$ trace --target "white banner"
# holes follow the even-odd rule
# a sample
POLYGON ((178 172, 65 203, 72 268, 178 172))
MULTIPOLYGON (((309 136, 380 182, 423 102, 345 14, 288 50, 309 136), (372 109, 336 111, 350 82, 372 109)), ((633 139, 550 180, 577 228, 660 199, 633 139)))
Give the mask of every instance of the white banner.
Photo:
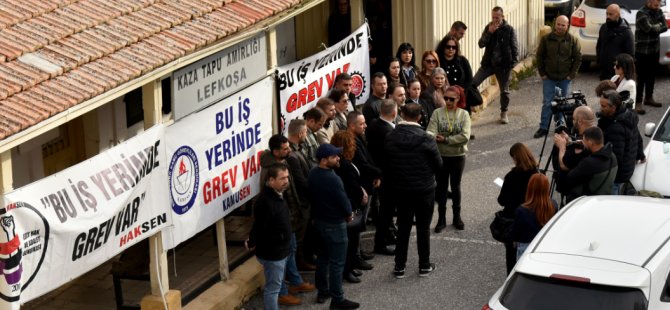
POLYGON ((168 249, 176 246, 214 223, 257 194, 260 189, 260 153, 267 148, 269 138, 272 134, 272 105, 273 83, 271 78, 267 78, 216 104, 189 116, 168 127, 166 131, 169 189, 171 193, 174 227, 166 231, 165 245, 168 249))
POLYGON ((174 72, 172 77, 173 83, 172 88, 173 92, 174 112, 175 121, 191 113, 204 108, 234 93, 267 75, 267 54, 266 39, 263 31, 254 36, 174 72))
POLYGON ((0 308, 18 308, 18 304, 28 301, 52 290, 94 268, 126 249, 171 224, 171 215, 164 206, 169 205, 165 156, 165 148, 163 142, 164 126, 156 126, 133 138, 84 162, 4 195, 5 204, 0 211, 0 264, 4 277, 0 277, 0 308))
POLYGON ((352 92, 356 97, 357 104, 362 104, 368 99, 370 87, 368 37, 367 24, 363 24, 349 36, 338 43, 319 53, 285 66, 277 68, 280 97, 280 109, 281 113, 280 130, 285 135, 287 126, 293 118, 301 118, 304 112, 315 106, 318 99, 326 96, 334 84, 335 77, 339 74, 345 72, 349 73, 353 78, 352 92))

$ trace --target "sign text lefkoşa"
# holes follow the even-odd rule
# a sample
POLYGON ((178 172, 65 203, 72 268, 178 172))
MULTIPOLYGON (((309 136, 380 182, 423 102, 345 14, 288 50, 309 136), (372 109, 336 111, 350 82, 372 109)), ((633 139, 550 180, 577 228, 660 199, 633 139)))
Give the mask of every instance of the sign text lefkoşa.
POLYGON ((266 39, 263 33, 243 41, 181 69, 174 72, 172 78, 173 106, 175 121, 219 101, 258 80, 267 74, 267 54, 266 39))

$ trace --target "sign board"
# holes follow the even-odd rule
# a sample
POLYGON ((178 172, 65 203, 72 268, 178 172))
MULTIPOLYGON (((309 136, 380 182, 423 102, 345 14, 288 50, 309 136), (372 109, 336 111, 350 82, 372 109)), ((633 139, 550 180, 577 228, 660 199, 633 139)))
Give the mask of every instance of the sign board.
POLYGON ((234 45, 174 72, 172 76, 172 86, 175 120, 178 120, 194 112, 202 109, 234 93, 267 75, 267 50, 265 34, 261 32, 255 36, 234 45))
POLYGON ((353 79, 352 92, 356 97, 356 102, 362 104, 367 100, 370 90, 368 38, 368 31, 367 24, 363 24, 349 36, 341 41, 317 54, 277 69, 277 81, 279 90, 280 112, 281 110, 280 128, 281 132, 286 135, 287 124, 293 119, 302 117, 303 113, 312 108, 321 97, 325 97, 334 85, 335 77, 339 74, 345 72, 350 74, 353 79))
POLYGON ((176 246, 214 223, 260 192, 260 153, 267 148, 269 139, 272 134, 272 109, 273 79, 266 78, 210 107, 191 115, 166 128, 166 140, 169 187, 174 226, 166 231, 165 245, 168 249, 176 246))
POLYGON ((28 301, 48 292, 98 266, 128 248, 171 224, 171 214, 164 206, 169 205, 168 197, 164 139, 164 126, 158 125, 133 138, 86 161, 8 193, 4 197, 5 204, 0 207, 0 265, 5 276, 0 278, 0 308, 18 308, 20 303, 28 301))

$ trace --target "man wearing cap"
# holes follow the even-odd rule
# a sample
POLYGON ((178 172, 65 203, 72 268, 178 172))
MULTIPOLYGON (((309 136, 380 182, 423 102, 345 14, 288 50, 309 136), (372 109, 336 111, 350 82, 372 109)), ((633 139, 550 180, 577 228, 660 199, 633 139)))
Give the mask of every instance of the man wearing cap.
POLYGON ((324 303, 327 299, 332 297, 330 309, 355 309, 359 307, 358 303, 345 299, 342 287, 343 272, 346 256, 348 241, 346 223, 353 219, 352 207, 346 194, 343 183, 333 170, 333 168, 339 167, 339 155, 343 150, 327 143, 320 146, 316 151, 316 157, 319 165, 311 170, 308 179, 308 184, 314 224, 320 239, 320 247, 317 251, 317 257, 315 277, 316 286, 318 291, 317 298, 317 303, 324 303))

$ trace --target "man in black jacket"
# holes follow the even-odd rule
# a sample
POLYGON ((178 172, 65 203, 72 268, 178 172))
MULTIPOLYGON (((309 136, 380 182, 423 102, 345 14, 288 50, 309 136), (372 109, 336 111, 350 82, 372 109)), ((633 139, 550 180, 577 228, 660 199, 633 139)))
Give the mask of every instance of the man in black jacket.
POLYGON ((282 194, 289 186, 289 174, 287 166, 282 163, 274 163, 267 168, 267 180, 254 205, 254 222, 249 236, 244 245, 249 250, 256 250, 257 259, 263 266, 265 278, 265 285, 263 291, 264 309, 278 309, 278 297, 284 278, 284 274, 287 258, 289 254, 292 235, 290 220, 290 213, 282 194))
POLYGON ((659 67, 660 34, 668 30, 667 22, 664 13, 660 8, 661 0, 646 0, 645 6, 639 9, 636 15, 635 48, 636 72, 637 73, 636 108, 642 109, 642 104, 655 107, 661 107, 661 103, 656 102, 653 97, 655 78, 656 73, 659 67), (644 102, 642 100, 644 94, 644 102))
POLYGON ((615 58, 618 54, 625 53, 634 56, 634 37, 627 21, 620 16, 620 7, 616 4, 610 4, 606 10, 606 22, 600 27, 599 34, 596 46, 596 57, 601 71, 600 80, 610 80, 614 75, 614 64, 615 58))
POLYGON ((396 249, 394 274, 395 278, 404 278, 409 238, 413 220, 416 216, 417 245, 419 256, 419 276, 426 276, 434 270, 436 266, 430 260, 430 227, 434 206, 435 186, 436 188, 435 174, 441 169, 442 160, 434 138, 423 131, 418 123, 420 116, 421 108, 418 104, 408 103, 403 107, 402 114, 404 121, 400 122, 392 132, 387 135, 385 143, 386 161, 385 185, 389 186, 397 206, 398 224, 399 228, 396 249))
MULTIPOLYGON (((617 172, 617 160, 612 152, 611 144, 603 145, 603 134, 601 129, 597 127, 589 127, 584 131, 583 142, 584 148, 591 153, 589 156, 580 161, 578 165, 567 174, 566 179, 566 183, 573 184, 573 188, 566 201, 569 202, 578 197, 584 195, 607 195, 611 193, 611 189, 617 172)), ((564 152, 559 152, 559 158, 563 156, 564 152)), ((565 146, 558 146, 559 150, 565 146)))
MULTIPOLYGON (((387 136, 395 127, 394 121, 397 115, 397 104, 392 100, 388 99, 383 101, 380 110, 380 118, 373 120, 367 128, 365 133, 368 146, 369 152, 373 160, 382 171, 382 176, 387 168, 385 167, 386 155, 384 151, 384 144, 387 136)), ((379 254, 390 255, 394 255, 394 250, 388 246, 391 239, 393 239, 392 232, 392 222, 395 205, 391 197, 388 186, 382 184, 378 192, 380 193, 379 198, 380 203, 375 220, 376 230, 375 234, 374 251, 379 254)))
POLYGON ((485 28, 478 42, 479 48, 485 48, 485 52, 481 62, 481 66, 473 78, 472 86, 476 88, 487 78, 494 73, 497 80, 501 95, 500 103, 501 107, 500 122, 506 125, 509 121, 507 115, 509 100, 509 83, 511 79, 511 73, 514 66, 518 61, 518 43, 514 29, 504 18, 503 9, 497 6, 492 9, 492 21, 485 28))
POLYGON ((617 159, 618 169, 612 190, 612 195, 618 195, 623 184, 629 181, 633 173, 638 160, 645 161, 645 156, 642 149, 642 140, 638 128, 638 118, 637 114, 626 108, 621 99, 620 95, 615 90, 608 90, 600 97, 601 117, 598 122, 598 127, 602 129, 605 143, 611 143, 613 152, 617 159))

